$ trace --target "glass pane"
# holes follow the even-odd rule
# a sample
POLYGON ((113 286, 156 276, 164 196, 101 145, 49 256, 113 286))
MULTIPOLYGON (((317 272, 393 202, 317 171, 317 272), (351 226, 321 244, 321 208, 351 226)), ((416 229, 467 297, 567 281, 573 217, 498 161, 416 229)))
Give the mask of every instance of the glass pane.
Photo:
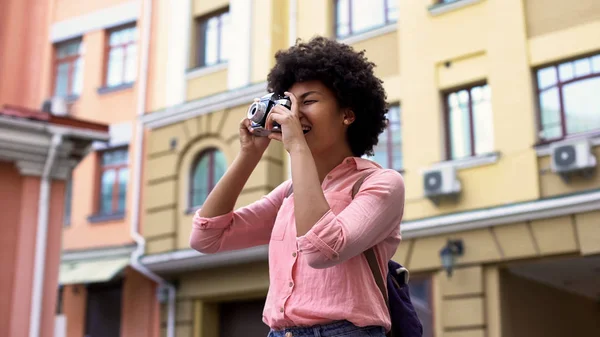
POLYGON ((227 168, 227 163, 226 159, 224 155, 221 151, 215 151, 214 154, 214 166, 212 186, 213 188, 220 179, 224 174, 227 168))
POLYGON ((427 278, 428 279, 417 279, 415 280, 411 279, 409 291, 411 300, 423 327, 423 337, 433 337, 433 315, 431 285, 431 279, 427 278))
POLYGON ((100 213, 105 214, 112 214, 113 212, 112 206, 113 196, 113 191, 116 175, 114 170, 107 170, 102 173, 101 182, 101 190, 100 209, 100 213))
POLYGON ((471 155, 471 146, 470 127, 468 101, 468 94, 465 89, 457 94, 451 94, 449 98, 449 114, 448 118, 449 126, 448 130, 450 138, 451 159, 456 159, 466 157, 471 155), (451 102, 455 102, 455 104, 451 104, 451 102))
POLYGON ((473 102, 473 117, 474 129, 475 155, 489 153, 493 151, 494 130, 493 129, 493 118, 491 102, 489 99, 483 99, 484 95, 484 91, 489 91, 489 85, 484 85, 486 86, 473 88, 472 92, 473 102), (476 101, 475 97, 479 97, 476 101))
POLYGON ((344 37, 350 34, 349 25, 349 0, 338 0, 336 10, 336 28, 337 26, 336 35, 339 37, 344 37))
POLYGON ((599 55, 592 57, 592 68, 594 73, 600 73, 600 55, 599 55))
POLYGON ((385 16, 384 0, 352 0, 351 18, 352 28, 352 33, 359 33, 385 24, 385 16))
POLYGON ((128 161, 128 151, 126 150, 111 150, 113 151, 108 151, 104 152, 102 158, 102 162, 103 166, 111 165, 115 165, 126 164, 128 161))
POLYGON ((77 55, 79 54, 80 42, 78 41, 74 42, 72 42, 66 45, 66 52, 68 56, 72 56, 77 55))
POLYGON ((561 126, 560 105, 558 88, 553 88, 541 93, 539 97, 540 103, 542 135, 543 139, 551 139, 560 137, 562 134, 561 126))
POLYGON ((132 44, 127 47, 126 53, 125 76, 125 80, 124 78, 125 83, 130 83, 135 81, 137 70, 137 44, 132 44))
POLYGON ((396 22, 398 19, 398 1, 400 0, 386 0, 387 2, 387 22, 396 22))
POLYGON ((125 210, 126 206, 126 196, 128 180, 129 176, 129 172, 128 168, 123 168, 119 170, 119 175, 118 206, 117 211, 123 212, 125 210))
POLYGON ((74 62, 73 85, 71 94, 76 95, 77 95, 81 94, 83 86, 83 58, 79 58, 74 62))
POLYGON ((219 45, 218 36, 218 27, 219 21, 218 17, 214 17, 209 19, 206 25, 205 38, 205 65, 212 65, 218 63, 218 43, 219 45))
POLYGON ((123 43, 123 31, 121 30, 117 30, 119 31, 114 31, 110 33, 109 44, 111 46, 115 46, 119 45, 123 43))
POLYGON ((192 189, 192 206, 201 206, 204 202, 208 194, 209 184, 209 174, 208 167, 210 159, 209 160, 210 155, 205 154, 200 160, 194 170, 193 176, 192 189))
POLYGON ((231 28, 230 15, 229 13, 224 13, 221 17, 221 33, 219 62, 226 62, 229 58, 229 53, 231 40, 231 36, 230 32, 231 28))
POLYGON ((131 27, 125 30, 124 42, 129 43, 127 42, 132 42, 136 41, 137 27, 131 27))
POLYGON ((591 61, 588 57, 584 59, 578 60, 574 62, 575 70, 575 76, 578 77, 582 77, 591 74, 591 61))
POLYGON ((573 78, 574 74, 573 69, 573 64, 570 62, 566 62, 568 63, 564 63, 559 66, 559 73, 560 81, 562 82, 567 81, 573 78))
POLYGON ((376 162, 384 168, 389 168, 390 164, 388 161, 388 131, 386 130, 380 134, 378 140, 378 144, 374 148, 374 154, 369 159, 376 162))
POLYGON ((115 86, 123 83, 123 62, 124 52, 123 48, 119 47, 115 47, 110 50, 108 63, 107 70, 108 68, 106 85, 110 87, 111 86, 115 86))
POLYGON ((56 74, 55 91, 55 95, 64 97, 69 94, 68 90, 69 76, 69 63, 60 63, 57 68, 56 74))
POLYGON ((570 134, 590 131, 600 129, 600 78, 593 78, 571 83, 563 88, 563 98, 566 117, 566 125, 567 133, 570 134))

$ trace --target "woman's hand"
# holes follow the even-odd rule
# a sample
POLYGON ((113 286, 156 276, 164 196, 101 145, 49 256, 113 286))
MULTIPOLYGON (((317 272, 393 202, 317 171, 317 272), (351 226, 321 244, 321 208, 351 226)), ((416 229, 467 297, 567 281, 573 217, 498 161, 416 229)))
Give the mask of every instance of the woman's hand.
POLYGON ((271 139, 275 139, 283 142, 285 149, 289 152, 300 147, 306 146, 306 141, 299 116, 297 99, 293 93, 285 92, 284 94, 290 98, 292 104, 290 109, 278 104, 271 109, 266 121, 266 128, 271 130, 274 122, 278 123, 281 129, 281 133, 275 132, 270 133, 268 137, 271 139))
POLYGON ((268 146, 270 142, 270 138, 266 137, 258 136, 253 135, 253 129, 251 126, 251 122, 248 118, 244 118, 240 123, 239 131, 240 135, 241 153, 257 156, 262 156, 262 155, 268 146))

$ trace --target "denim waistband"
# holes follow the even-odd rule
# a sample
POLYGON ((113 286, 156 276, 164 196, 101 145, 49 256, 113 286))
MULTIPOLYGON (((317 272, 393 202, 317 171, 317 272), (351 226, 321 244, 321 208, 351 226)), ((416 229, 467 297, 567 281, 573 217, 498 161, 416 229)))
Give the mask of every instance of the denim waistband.
POLYGON ((286 328, 282 330, 272 330, 269 336, 278 337, 285 337, 289 336, 298 337, 307 337, 311 336, 322 337, 332 337, 349 333, 354 331, 358 332, 362 330, 368 330, 381 331, 383 336, 385 335, 383 327, 372 326, 368 327, 358 327, 350 322, 345 320, 343 321, 339 321, 326 324, 318 325, 307 327, 298 327, 286 328))

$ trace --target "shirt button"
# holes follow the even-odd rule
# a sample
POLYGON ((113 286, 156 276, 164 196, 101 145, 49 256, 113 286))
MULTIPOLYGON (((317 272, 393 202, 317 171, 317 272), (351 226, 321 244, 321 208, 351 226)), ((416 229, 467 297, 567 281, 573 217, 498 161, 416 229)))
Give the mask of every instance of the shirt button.
POLYGON ((292 254, 293 257, 296 257, 297 255, 296 251, 295 253, 294 251, 292 254))
POLYGON ((347 159, 346 162, 348 164, 349 164, 353 161, 351 159, 347 159))
POLYGON ((284 312, 284 309, 282 308, 281 307, 279 311, 282 313, 284 312))
POLYGON ((289 287, 292 287, 293 286, 293 282, 289 282, 289 287))

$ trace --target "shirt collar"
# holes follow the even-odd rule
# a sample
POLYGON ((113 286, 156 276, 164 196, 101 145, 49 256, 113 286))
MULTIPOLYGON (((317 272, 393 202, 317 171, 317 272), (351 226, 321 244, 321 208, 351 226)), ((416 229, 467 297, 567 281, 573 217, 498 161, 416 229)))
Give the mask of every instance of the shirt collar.
POLYGON ((344 159, 344 162, 349 164, 354 163, 356 166, 357 170, 361 171, 366 169, 375 168, 382 168, 379 164, 369 159, 367 159, 359 157, 348 157, 344 159))

